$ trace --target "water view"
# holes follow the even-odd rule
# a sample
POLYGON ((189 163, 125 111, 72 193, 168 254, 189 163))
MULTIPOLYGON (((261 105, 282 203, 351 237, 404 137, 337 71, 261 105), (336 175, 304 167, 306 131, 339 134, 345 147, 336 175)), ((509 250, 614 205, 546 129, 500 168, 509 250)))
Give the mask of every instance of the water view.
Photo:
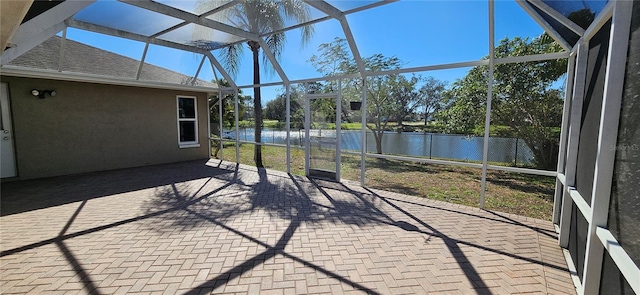
MULTIPOLYGON (((382 141, 382 149, 384 154, 404 155, 442 159, 470 161, 482 161, 483 137, 452 134, 405 132, 401 133, 393 132, 385 132, 382 141)), ((509 164, 531 164, 533 157, 532 152, 522 139, 513 138, 489 137, 489 146, 488 161, 509 164)), ((361 151, 361 130, 343 130, 341 134, 341 145, 343 150, 361 151)), ((286 130, 264 129, 262 133, 262 143, 286 144, 286 130)), ((302 130, 291 130, 291 144, 301 146, 306 132, 302 130)), ((245 141, 254 141, 254 128, 244 128, 239 130, 239 139, 245 141)), ((311 130, 311 136, 330 137, 335 137, 335 130, 317 130, 311 130)), ((374 135, 367 131, 367 152, 376 153, 374 135)), ((224 130, 224 138, 235 139, 235 130, 224 130)))

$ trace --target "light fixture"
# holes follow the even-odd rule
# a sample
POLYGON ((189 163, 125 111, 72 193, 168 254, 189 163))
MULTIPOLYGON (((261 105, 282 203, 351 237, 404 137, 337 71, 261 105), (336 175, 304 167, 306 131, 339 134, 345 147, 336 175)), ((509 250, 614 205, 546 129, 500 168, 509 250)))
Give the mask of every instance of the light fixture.
POLYGON ((45 98, 45 94, 49 94, 49 96, 53 97, 57 94, 55 90, 40 90, 35 89, 31 90, 31 92, 32 95, 37 97, 43 99, 45 98))

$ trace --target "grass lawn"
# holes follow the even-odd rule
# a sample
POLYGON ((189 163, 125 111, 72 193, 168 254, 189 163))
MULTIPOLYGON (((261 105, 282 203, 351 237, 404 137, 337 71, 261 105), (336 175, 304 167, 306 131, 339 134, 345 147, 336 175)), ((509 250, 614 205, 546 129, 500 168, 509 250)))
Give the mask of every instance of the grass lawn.
MULTIPOLYGON (((475 207, 479 206, 481 183, 481 169, 447 165, 425 164, 383 159, 366 158, 366 186, 373 188, 433 199, 475 207)), ((555 177, 550 177, 489 170, 487 174, 487 185, 485 197, 485 209, 547 220, 551 220, 553 205, 553 196, 555 188, 555 177)), ((286 149, 278 147, 265 147, 263 149, 263 163, 266 168, 282 171, 286 171, 286 149)), ((342 155, 341 178, 360 182, 360 155, 342 155)), ((293 174, 304 175, 304 150, 291 148, 291 170, 293 174)), ((240 163, 254 166, 253 155, 254 144, 241 144, 240 151, 240 163)), ((227 143, 222 158, 228 161, 235 161, 234 143, 227 143)))

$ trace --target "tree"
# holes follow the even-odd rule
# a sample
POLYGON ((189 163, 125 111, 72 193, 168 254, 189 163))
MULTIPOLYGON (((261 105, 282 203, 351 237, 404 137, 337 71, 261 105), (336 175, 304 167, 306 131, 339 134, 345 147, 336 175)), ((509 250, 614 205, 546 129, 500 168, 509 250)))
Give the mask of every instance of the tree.
MULTIPOLYGON (((321 73, 326 77, 349 73, 357 73, 357 67, 348 48, 346 39, 335 37, 333 41, 328 43, 323 43, 318 46, 319 55, 312 55, 308 61, 321 73)), ((350 101, 355 100, 355 97, 360 97, 361 93, 354 93, 354 88, 353 81, 343 81, 342 85, 342 118, 348 122, 350 121, 349 106, 350 101)), ((314 88, 315 92, 326 93, 330 93, 337 92, 338 84, 337 80, 331 80, 321 83, 316 82, 309 84, 310 88, 314 88)))
MULTIPOLYGON (((209 97, 208 102, 208 106, 210 114, 210 124, 212 135, 215 135, 222 139, 223 135, 223 131, 220 127, 220 123, 222 120, 222 125, 229 127, 234 126, 235 120, 235 94, 227 93, 222 96, 221 104, 222 106, 222 118, 220 118, 220 96, 216 95, 209 97)), ((239 117, 243 116, 246 109, 246 103, 251 97, 242 95, 241 89, 238 94, 238 113, 239 117)), ((217 81, 211 81, 223 87, 229 87, 230 85, 227 80, 220 79, 217 81)), ((218 142, 214 142, 216 150, 213 156, 217 157, 221 147, 218 142)))
POLYGON ((584 8, 570 13, 567 18, 586 30, 593 21, 595 18, 595 12, 592 11, 588 8, 584 8))
MULTIPOLYGON (((559 145, 558 136, 562 118, 563 100, 561 90, 551 88, 552 84, 565 74, 567 66, 567 59, 538 62, 504 64, 496 65, 494 76, 496 106, 495 113, 496 123, 511 127, 517 137, 522 138, 534 154, 534 162, 538 168, 547 169, 555 169, 557 164, 558 149, 559 145)), ((526 39, 516 38, 509 40, 502 40, 497 48, 500 54, 498 58, 523 53, 527 55, 562 51, 561 47, 556 44, 548 35, 544 34, 530 42, 526 39)))
MULTIPOLYGON (((222 117, 223 126, 233 126, 235 122, 235 115, 234 111, 235 99, 235 95, 229 93, 222 96, 222 108, 223 112, 222 117)), ((211 123, 220 123, 219 114, 219 105, 218 100, 220 96, 216 95, 209 98, 209 107, 211 123)), ((246 103, 252 97, 243 95, 241 89, 238 94, 238 112, 240 119, 244 114, 247 107, 246 103)), ((230 85, 226 80, 220 79, 216 82, 220 86, 225 87, 229 87, 230 85)), ((219 125, 214 125, 214 134, 220 136, 220 130, 217 129, 219 125)))
MULTIPOLYGON (((394 85, 397 84, 398 75, 380 75, 376 76, 367 77, 366 85, 367 99, 367 106, 366 113, 368 122, 372 122, 374 126, 367 124, 367 126, 373 133, 376 145, 376 153, 382 154, 382 138, 389 122, 389 118, 399 113, 398 109, 398 104, 394 102, 392 93, 394 85)), ((373 56, 363 59, 367 69, 373 72, 397 69, 403 64, 397 57, 386 57, 380 54, 374 54, 373 56)))
MULTIPOLYGON (((303 98, 304 89, 297 89, 292 87, 290 91, 290 123, 293 128, 303 128, 304 124, 304 112, 302 100, 303 98)), ((286 93, 284 92, 279 94, 275 99, 267 103, 265 110, 265 118, 273 120, 277 120, 280 122, 286 122, 286 93)))
POLYGON ((400 74, 393 83, 391 93, 393 99, 393 103, 397 105, 396 118, 398 127, 397 131, 401 133, 403 129, 403 124, 404 118, 414 113, 415 109, 419 106, 419 101, 420 95, 418 89, 416 89, 416 85, 420 80, 419 76, 414 75, 408 78, 400 74))
POLYGON ((446 82, 440 81, 432 77, 428 77, 424 79, 424 84, 420 87, 418 97, 419 102, 424 108, 424 113, 423 111, 425 125, 427 124, 430 117, 441 109, 444 97, 443 94, 444 94, 446 82))
MULTIPOLYGON (((382 138, 387 127, 390 118, 398 115, 398 104, 394 101, 392 93, 394 85, 398 83, 398 75, 380 75, 367 77, 366 85, 367 99, 367 109, 362 111, 367 114, 367 121, 373 124, 367 124, 367 126, 373 133, 376 144, 376 152, 382 154, 382 138)), ((315 55, 311 57, 310 61, 316 69, 326 76, 354 73, 357 71, 357 66, 348 53, 347 44, 345 39, 335 38, 332 42, 321 44, 318 49, 321 55, 315 55)), ((381 54, 375 54, 371 56, 363 59, 365 66, 368 71, 376 71, 391 70, 400 68, 403 63, 396 57, 386 57, 381 54)), ((343 97, 359 97, 362 92, 362 80, 359 81, 353 80, 343 84, 343 97)), ((342 106, 343 111, 348 110, 348 107, 342 106)), ((344 98, 343 103, 348 102, 344 98)), ((346 117, 344 113, 342 116, 346 117)))
MULTIPOLYGON (((264 35, 284 28, 287 20, 291 20, 301 23, 311 20, 310 9, 300 0, 243 0, 238 4, 221 12, 222 17, 234 26, 251 33, 258 35, 264 35)), ((222 49, 222 60, 228 71, 234 75, 238 72, 243 44, 239 43, 222 49)), ((254 87, 255 141, 259 143, 261 139, 262 127, 262 107, 260 87, 254 87)), ((265 36, 265 43, 270 51, 279 59, 285 42, 285 33, 276 33, 265 36)), ((253 84, 260 84, 260 63, 259 59, 261 46, 259 42, 254 40, 248 40, 247 45, 252 52, 253 62, 253 84)), ((254 151, 254 159, 257 167, 263 167, 262 158, 262 145, 256 144, 254 151)), ((311 38, 313 31, 313 26, 303 26, 301 30, 301 39, 303 44, 311 38)), ((263 54, 263 64, 268 65, 267 58, 263 54)))
POLYGON ((308 61, 321 73, 326 76, 333 76, 338 74, 355 72, 357 68, 352 60, 352 56, 350 52, 347 48, 348 45, 346 39, 335 37, 333 41, 329 43, 323 43, 318 46, 319 56, 313 55, 308 61))
POLYGON ((487 89, 487 80, 488 70, 484 67, 473 67, 463 79, 457 80, 453 83, 451 88, 443 93, 443 110, 437 114, 437 118, 444 127, 444 130, 449 133, 453 133, 472 134, 477 126, 484 126, 484 119, 486 107, 487 89))
MULTIPOLYGON (((492 104, 492 120, 494 124, 510 126, 515 136, 522 138, 534 154, 534 162, 537 167, 543 169, 552 169, 556 168, 558 149, 558 131, 561 121, 563 104, 562 91, 551 86, 565 74, 567 63, 566 59, 538 62, 528 62, 501 64, 495 65, 492 104)), ((450 90, 445 93, 446 110, 442 112, 441 118, 449 131, 470 133, 475 128, 483 127, 486 107, 488 70, 486 66, 475 67, 462 79, 455 82, 450 90)), ((531 40, 517 37, 512 39, 504 38, 495 49, 496 58, 558 52, 562 50, 548 35, 544 34, 531 40)))
MULTIPOLYGON (((281 94, 274 99, 268 102, 264 110, 264 118, 271 120, 276 120, 283 123, 286 119, 286 96, 281 94)), ((291 105, 291 109, 295 108, 300 106, 294 106, 294 102, 292 100, 291 105)))

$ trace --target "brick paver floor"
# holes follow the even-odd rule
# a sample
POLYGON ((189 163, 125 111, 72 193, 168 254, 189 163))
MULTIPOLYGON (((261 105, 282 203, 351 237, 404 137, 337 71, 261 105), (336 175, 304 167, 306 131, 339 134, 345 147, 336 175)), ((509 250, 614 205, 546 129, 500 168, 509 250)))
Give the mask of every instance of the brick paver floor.
POLYGON ((22 293, 39 294, 133 294, 137 293, 180 294, 230 293, 245 294, 314 294, 318 293, 425 294, 452 294, 575 293, 569 272, 550 222, 364 188, 357 185, 312 180, 275 171, 211 160, 189 162, 2 184, 0 262, 0 292, 4 294, 22 293))

